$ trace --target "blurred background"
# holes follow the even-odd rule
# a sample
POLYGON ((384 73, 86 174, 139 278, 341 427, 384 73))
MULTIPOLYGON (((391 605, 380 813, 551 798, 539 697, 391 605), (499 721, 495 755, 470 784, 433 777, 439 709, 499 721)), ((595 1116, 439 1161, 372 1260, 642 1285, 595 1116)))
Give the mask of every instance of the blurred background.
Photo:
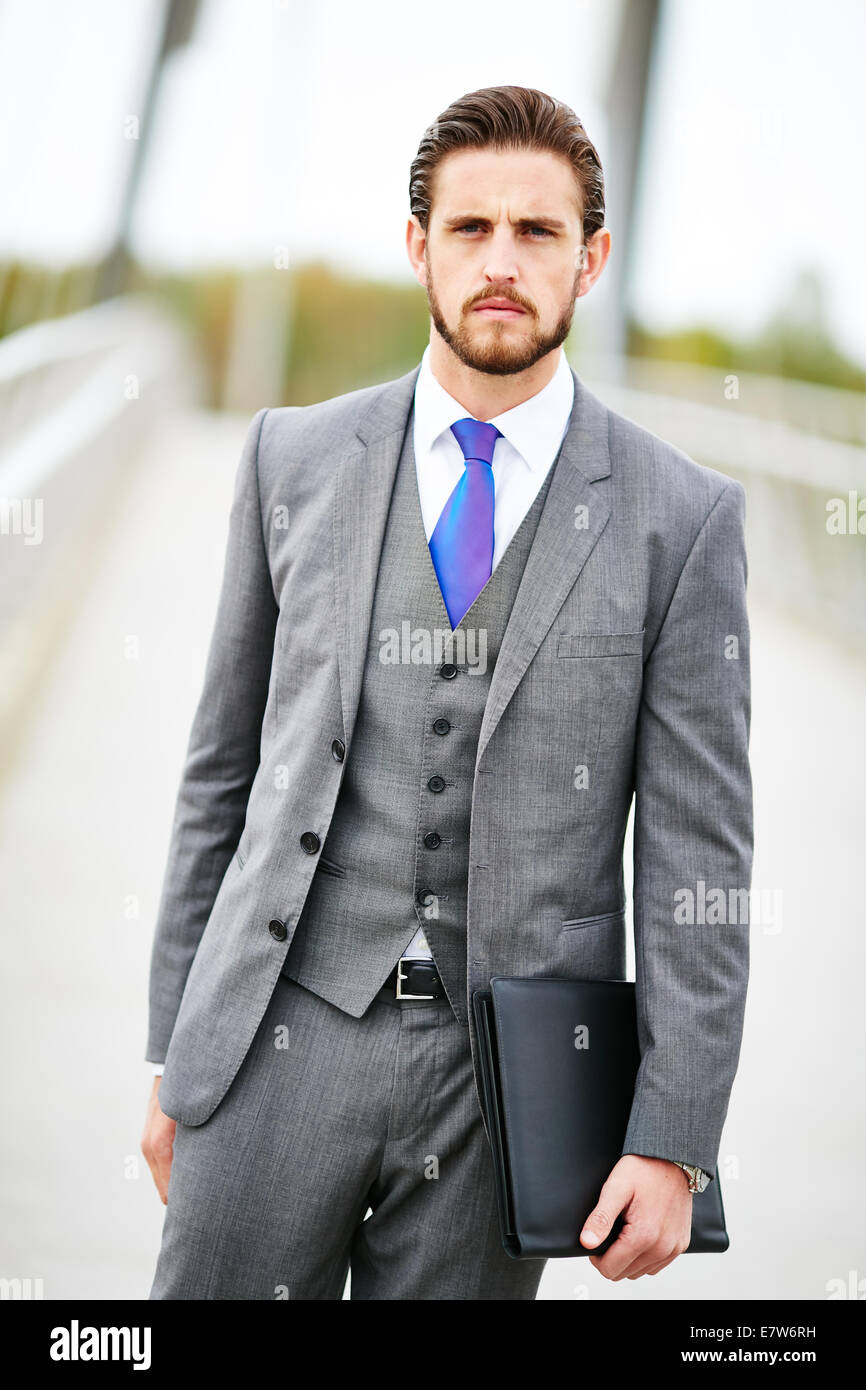
POLYGON ((866 665, 866 192, 863 176, 866 5, 844 0, 816 9, 798 0, 548 0, 407 7, 392 0, 106 0, 0 0, 0 852, 4 1085, 0 1241, 0 1297, 146 1298, 164 1214, 138 1146, 151 1079, 143 1062, 148 961, 173 805, 215 610, 235 471, 247 423, 260 406, 301 405, 401 375, 418 363, 430 331, 425 298, 405 259, 409 166, 424 130, 457 95, 500 82, 542 87, 579 114, 605 165, 612 258, 598 286, 578 303, 567 357, 596 395, 706 464, 739 479, 747 490, 756 823, 751 982, 744 1044, 719 1160, 732 1246, 726 1256, 681 1258, 658 1278, 610 1285, 584 1260, 550 1262, 540 1299, 866 1298, 863 1154, 864 804, 866 665))

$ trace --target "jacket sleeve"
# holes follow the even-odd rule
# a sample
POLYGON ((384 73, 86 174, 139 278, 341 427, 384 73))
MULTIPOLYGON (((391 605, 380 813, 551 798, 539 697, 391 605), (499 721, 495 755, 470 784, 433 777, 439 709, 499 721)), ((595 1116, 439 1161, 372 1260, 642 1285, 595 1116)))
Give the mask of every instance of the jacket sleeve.
POLYGON ((249 794, 259 762, 261 729, 268 691, 278 608, 273 591, 264 540, 258 480, 258 448, 267 408, 257 412, 248 429, 235 482, 222 584, 199 703, 194 717, 176 802, 168 856, 151 955, 149 1023, 146 1060, 164 1062, 187 976, 225 872, 242 834, 249 794))
POLYGON ((752 795, 748 753, 750 693, 743 487, 729 479, 704 521, 687 558, 645 669, 635 763, 634 906, 637 1017, 641 1060, 623 1151, 690 1162, 714 1176, 724 1119, 739 1058, 749 966, 749 894, 752 859, 752 795))

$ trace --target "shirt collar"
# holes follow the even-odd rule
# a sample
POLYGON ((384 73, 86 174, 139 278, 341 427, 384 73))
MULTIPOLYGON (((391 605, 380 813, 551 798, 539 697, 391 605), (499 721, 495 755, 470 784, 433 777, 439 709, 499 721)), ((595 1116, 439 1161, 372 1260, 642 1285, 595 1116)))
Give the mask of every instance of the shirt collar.
MULTIPOLYGON (((553 377, 540 391, 526 401, 492 418, 490 422, 496 426, 532 471, 549 467, 564 438, 573 408, 574 378, 563 349, 560 349, 559 361, 553 377)), ((414 440, 416 452, 428 453, 440 436, 458 420, 467 417, 468 413, 441 385, 435 377, 430 366, 430 344, 423 353, 414 396, 414 440)))

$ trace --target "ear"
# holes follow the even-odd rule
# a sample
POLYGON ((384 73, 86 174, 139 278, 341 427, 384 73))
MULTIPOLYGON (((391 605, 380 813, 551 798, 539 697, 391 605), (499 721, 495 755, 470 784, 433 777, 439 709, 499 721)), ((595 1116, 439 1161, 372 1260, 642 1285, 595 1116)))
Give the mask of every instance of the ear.
POLYGON ((581 297, 589 291, 600 276, 609 257, 611 246, 611 235, 607 228, 601 227, 585 242, 584 267, 580 275, 580 279, 576 297, 581 297))
POLYGON ((406 236, 407 254, 415 277, 420 285, 426 287, 427 281, 427 270, 425 256, 425 252, 427 236, 416 214, 411 214, 407 223, 406 236))

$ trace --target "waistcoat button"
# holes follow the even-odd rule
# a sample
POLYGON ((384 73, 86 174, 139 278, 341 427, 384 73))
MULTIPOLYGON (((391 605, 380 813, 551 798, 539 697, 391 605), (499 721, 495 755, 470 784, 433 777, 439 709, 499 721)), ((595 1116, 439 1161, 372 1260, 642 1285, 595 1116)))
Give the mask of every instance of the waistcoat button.
POLYGON ((340 739, 334 739, 331 746, 332 756, 338 762, 342 762, 345 755, 345 745, 340 739))
POLYGON ((320 840, 317 834, 313 832, 304 832, 300 837, 300 843, 305 852, 309 854, 314 854, 320 847, 320 840))
POLYGON ((430 832, 424 835, 423 844, 429 849, 437 849, 441 843, 441 836, 436 832, 430 832))
POLYGON ((269 922, 268 928, 270 933, 276 940, 281 941, 285 940, 287 935, 287 929, 284 923, 278 919, 274 919, 269 922))
POLYGON ((454 678, 457 673, 457 667, 452 663, 448 662, 443 664, 440 670, 440 674, 443 679, 449 680, 454 678))
POLYGON ((440 775, 434 775, 429 778, 427 784, 428 788, 433 792, 439 792, 443 791, 446 785, 445 781, 440 775))
POLYGON ((436 733, 440 735, 447 734, 451 729, 450 723, 445 717, 439 717, 433 723, 433 728, 436 733))
POLYGON ((416 897, 419 905, 426 906, 431 905, 435 900, 435 895, 431 889, 427 888, 423 888, 417 891, 416 897))

